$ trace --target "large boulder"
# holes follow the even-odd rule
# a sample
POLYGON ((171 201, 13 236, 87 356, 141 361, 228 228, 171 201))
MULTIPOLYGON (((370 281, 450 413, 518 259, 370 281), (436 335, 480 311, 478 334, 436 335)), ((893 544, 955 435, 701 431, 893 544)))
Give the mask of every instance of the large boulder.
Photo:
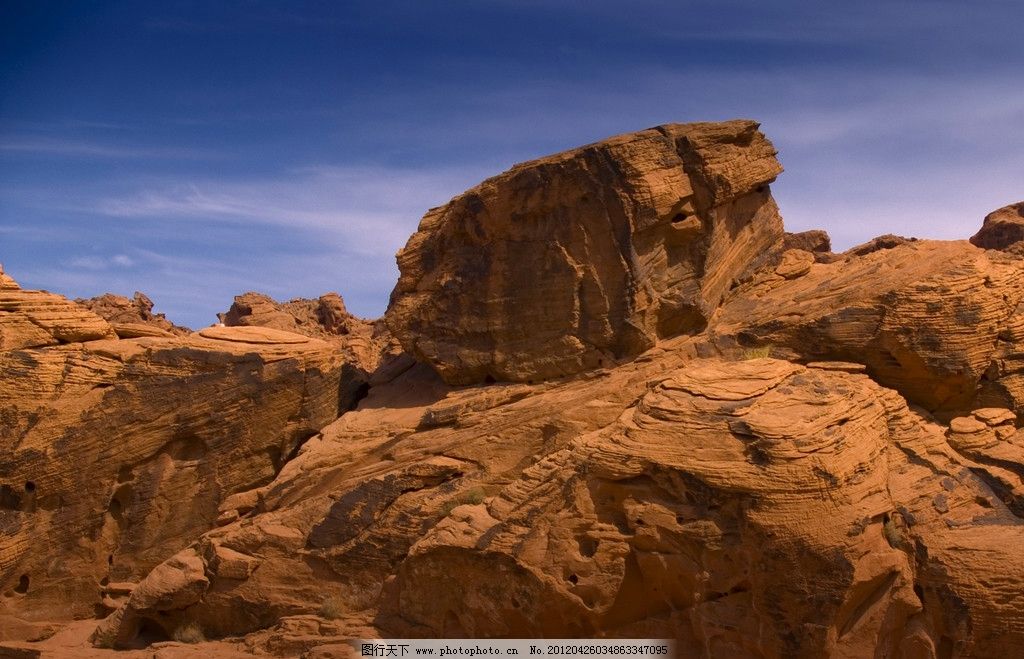
POLYGON ((433 366, 447 382, 464 384, 489 380, 525 381, 563 376, 643 352, 662 338, 701 331, 731 284, 783 239, 782 223, 767 186, 782 170, 773 147, 752 120, 720 123, 672 124, 625 135, 516 166, 425 214, 418 231, 398 255, 400 274, 385 320, 407 351, 433 366))

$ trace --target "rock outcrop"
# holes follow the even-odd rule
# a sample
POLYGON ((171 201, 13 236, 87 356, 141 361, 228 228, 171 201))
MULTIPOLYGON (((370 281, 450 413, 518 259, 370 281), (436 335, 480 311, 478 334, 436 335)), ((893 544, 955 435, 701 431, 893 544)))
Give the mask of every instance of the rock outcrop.
POLYGON ((220 322, 227 326, 257 326, 268 327, 325 339, 347 335, 358 331, 358 325, 367 323, 349 314, 341 297, 336 293, 328 293, 315 300, 299 298, 280 304, 268 296, 254 292, 250 292, 236 297, 228 311, 218 315, 220 322))
POLYGON ((56 295, 7 286, 0 296, 0 418, 0 592, 6 592, 0 612, 34 619, 90 614, 115 607, 126 589, 116 585, 135 581, 216 522, 220 503, 231 495, 269 482, 301 444, 355 401, 343 399, 343 358, 331 344, 295 334, 261 328, 211 328, 188 336, 117 339, 110 325, 96 314, 56 295))
POLYGON ((1019 382, 1023 365, 1013 361, 1024 325, 1020 304, 1024 299, 1024 261, 999 253, 979 250, 964 242, 915 241, 847 256, 833 263, 812 263, 809 254, 800 270, 764 272, 734 291, 709 330, 720 346, 770 347, 775 355, 803 361, 841 360, 862 363, 876 380, 944 418, 970 411, 974 405, 1000 405, 1024 411, 1024 390, 1019 382))
POLYGON ((183 336, 193 332, 188 328, 176 325, 168 320, 164 314, 152 312, 154 304, 147 295, 137 291, 132 299, 109 293, 89 299, 75 299, 76 303, 92 311, 109 322, 119 338, 138 338, 144 336, 183 336))
POLYGON ((328 293, 315 300, 299 298, 282 304, 265 295, 250 292, 236 297, 229 311, 217 315, 222 324, 231 327, 266 327, 305 335, 332 343, 343 353, 346 363, 346 381, 357 389, 368 386, 371 380, 385 381, 412 365, 412 361, 404 352, 400 344, 391 334, 382 320, 370 321, 353 316, 348 312, 340 295, 336 293, 328 293))
POLYGON ((1024 221, 1024 202, 1019 202, 994 211, 985 217, 982 228, 969 240, 972 244, 985 249, 1005 250, 1024 255, 1024 221))
POLYGON ((643 352, 660 339, 702 330, 729 287, 782 239, 782 223, 767 186, 781 171, 774 148, 751 120, 715 124, 673 124, 626 135, 517 166, 429 212, 397 259, 401 273, 386 317, 389 328, 410 353, 433 366, 449 383, 464 384, 490 380, 529 381, 571 374, 643 352))
POLYGON ((0 351, 6 351, 57 345, 117 337, 111 325, 94 313, 58 295, 44 291, 24 290, 9 276, 0 272, 0 351))

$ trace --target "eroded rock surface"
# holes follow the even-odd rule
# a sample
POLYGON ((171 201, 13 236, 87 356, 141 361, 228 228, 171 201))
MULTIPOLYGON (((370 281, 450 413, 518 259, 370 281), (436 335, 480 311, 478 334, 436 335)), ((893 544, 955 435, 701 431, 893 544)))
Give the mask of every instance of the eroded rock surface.
POLYGON ((983 403, 1022 409, 1021 366, 1015 360, 1024 316, 1018 308, 1024 296, 1024 261, 1013 256, 979 250, 962 241, 915 241, 853 255, 832 263, 812 263, 809 255, 787 270, 763 273, 733 292, 709 330, 723 346, 735 341, 742 345, 769 346, 779 355, 807 361, 840 360, 863 363, 878 382, 895 389, 910 400, 945 416, 962 413, 983 403))
MULTIPOLYGON (((342 605, 325 644, 349 634, 389 637, 600 636, 677 638, 686 656, 735 657, 861 656, 870 649, 895 657, 942 656, 940 649, 955 648, 958 656, 994 656, 1024 643, 1024 574, 1014 561, 1024 537, 1024 523, 988 484, 988 478, 946 440, 946 429, 910 410, 898 394, 839 364, 810 368, 779 360, 693 360, 695 345, 677 342, 643 360, 560 385, 506 385, 452 391, 423 371, 409 372, 390 384, 373 389, 361 408, 329 426, 260 494, 264 508, 204 536, 187 554, 197 580, 164 576, 184 561, 177 557, 138 586, 147 589, 178 581, 181 587, 154 604, 129 603, 97 629, 98 642, 124 642, 140 629, 200 622, 213 636, 251 634, 269 644, 264 628, 287 616, 319 616, 328 597, 342 605)), ((998 428, 1010 417, 987 410, 980 415, 998 428)))
POLYGON ((626 135, 516 166, 428 213, 398 258, 401 274, 386 317, 390 329, 410 353, 435 367, 447 382, 461 384, 495 380, 524 381, 564 376, 645 351, 662 338, 701 331, 730 285, 782 239, 782 223, 767 186, 781 171, 774 148, 751 120, 715 124, 673 124, 626 135))
POLYGON ((219 328, 187 336, 117 339, 109 323, 84 308, 55 295, 6 287, 0 294, 6 313, 0 313, 0 502, 0 613, 15 613, 27 619, 89 615, 116 607, 125 590, 115 584, 135 581, 215 523, 220 502, 233 493, 268 483, 299 445, 354 402, 343 398, 343 358, 331 344, 299 335, 263 328, 219 328))

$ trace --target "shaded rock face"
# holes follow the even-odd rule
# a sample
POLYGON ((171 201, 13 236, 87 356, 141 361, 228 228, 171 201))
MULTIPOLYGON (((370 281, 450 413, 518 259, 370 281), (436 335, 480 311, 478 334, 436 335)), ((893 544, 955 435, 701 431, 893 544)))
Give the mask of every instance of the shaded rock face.
POLYGON ((522 381, 563 376, 644 351, 661 338, 702 331, 729 285, 782 238, 782 223, 767 186, 781 171, 773 146, 750 120, 716 124, 665 125, 516 166, 428 213, 398 258, 401 275, 385 319, 407 351, 433 366, 447 382, 461 384, 494 380, 522 381))
POLYGON ((972 244, 985 249, 1008 250, 1020 254, 1024 254, 1024 245, 1019 244, 1024 240, 1024 201, 994 211, 985 217, 982 228, 969 240, 972 244))
POLYGON ((175 335, 182 336, 192 333, 189 328, 178 326, 167 320, 163 313, 153 314, 154 303, 144 293, 136 292, 132 299, 109 293, 89 299, 75 299, 76 303, 92 311, 109 322, 119 338, 137 338, 143 336, 164 336, 175 335))
POLYGON ((116 595, 107 591, 108 584, 135 581, 212 525, 219 515, 218 505, 231 494, 269 482, 299 445, 332 420, 353 401, 341 399, 343 358, 330 344, 290 333, 260 328, 212 328, 189 336, 118 339, 104 319, 56 295, 7 287, 0 294, 0 338, 0 509, 0 593, 0 613, 15 613, 30 619, 90 615, 116 606, 116 595))

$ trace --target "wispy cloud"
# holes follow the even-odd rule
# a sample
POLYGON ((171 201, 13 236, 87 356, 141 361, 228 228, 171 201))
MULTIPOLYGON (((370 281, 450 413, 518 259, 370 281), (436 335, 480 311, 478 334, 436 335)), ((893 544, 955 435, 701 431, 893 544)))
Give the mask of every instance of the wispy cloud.
POLYGON ((23 136, 7 136, 0 139, 0 152, 42 156, 59 156, 114 159, 176 159, 203 160, 221 158, 222 154, 208 150, 191 148, 138 146, 47 137, 23 136))
POLYGON ((95 271, 105 271, 114 268, 129 268, 135 265, 135 260, 125 254, 116 254, 109 256, 99 256, 93 255, 73 257, 65 263, 71 268, 95 271))
POLYGON ((92 202, 91 210, 102 215, 139 220, 182 220, 203 223, 224 223, 265 226, 316 231, 353 255, 390 258, 415 228, 424 211, 445 201, 480 178, 480 171, 459 169, 431 171, 386 169, 375 167, 325 167, 301 168, 281 177, 236 181, 210 180, 157 182, 127 193, 103 197, 92 202))

